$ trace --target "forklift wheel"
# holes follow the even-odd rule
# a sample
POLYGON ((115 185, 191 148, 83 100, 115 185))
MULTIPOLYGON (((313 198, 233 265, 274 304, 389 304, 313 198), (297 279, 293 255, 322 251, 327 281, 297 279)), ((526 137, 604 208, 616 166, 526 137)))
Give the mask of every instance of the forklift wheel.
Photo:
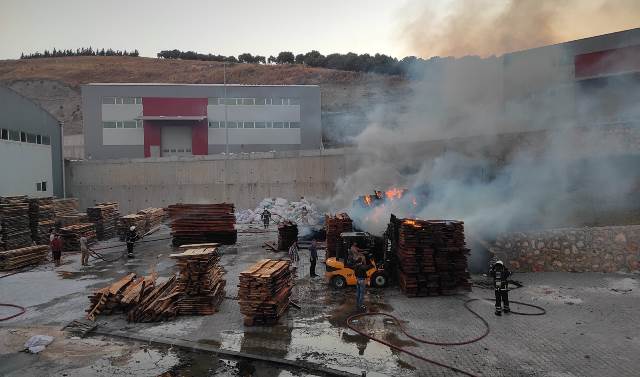
POLYGON ((346 281, 344 277, 340 276, 334 276, 331 280, 330 282, 332 287, 336 289, 341 289, 345 288, 346 284, 346 281))
POLYGON ((387 276, 383 273, 379 272, 375 272, 372 276, 370 280, 371 281, 371 285, 376 288, 382 288, 386 286, 388 281, 387 276))

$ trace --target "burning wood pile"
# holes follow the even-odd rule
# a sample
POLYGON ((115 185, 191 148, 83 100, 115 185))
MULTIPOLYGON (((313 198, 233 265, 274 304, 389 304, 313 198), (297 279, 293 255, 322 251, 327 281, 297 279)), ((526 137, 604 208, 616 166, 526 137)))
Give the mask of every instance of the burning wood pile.
POLYGON ((290 268, 292 264, 287 260, 275 260, 265 259, 257 263, 240 274, 240 279, 238 296, 241 313, 245 316, 244 322, 245 326, 262 325, 275 325, 289 306, 291 293, 293 286, 293 273, 290 268))
POLYGON ((212 242, 224 244, 235 244, 237 239, 237 232, 235 228, 234 204, 221 203, 219 204, 175 204, 168 207, 169 215, 172 220, 171 224, 173 240, 173 244, 176 246, 187 244, 205 243, 212 242))
POLYGON ((375 190, 373 194, 369 194, 360 196, 355 200, 354 204, 359 207, 363 207, 367 208, 382 205, 387 201, 392 201, 397 199, 401 199, 407 192, 407 189, 395 188, 391 188, 385 191, 381 191, 375 190))
POLYGON ((32 244, 29 212, 29 204, 26 196, 16 196, 12 197, 0 197, 0 247, 4 250, 12 250, 31 245, 32 244))
POLYGON ((353 231, 353 225, 352 221, 346 213, 340 213, 333 216, 329 215, 325 216, 326 238, 326 258, 335 257, 340 236, 341 233, 353 231))
POLYGON ((77 198, 66 198, 62 199, 53 199, 53 207, 55 219, 58 225, 63 227, 76 224, 89 222, 86 213, 79 212, 79 202, 77 198))
POLYGON ((397 250, 400 288, 408 297, 423 296, 452 295, 458 293, 458 289, 471 290, 470 278, 467 268, 467 256, 469 252, 465 245, 464 225, 462 221, 440 220, 395 219, 393 216, 391 220, 400 222, 397 250))
POLYGON ((292 244, 297 241, 298 237, 298 228, 296 224, 291 221, 287 220, 278 225, 278 250, 283 251, 287 251, 292 244))
POLYGON ((63 251, 68 252, 80 251, 79 239, 83 234, 87 239, 87 244, 90 245, 97 242, 95 224, 89 223, 82 224, 75 224, 60 228, 59 232, 63 242, 63 251))
POLYGON ((0 251, 0 270, 9 270, 21 268, 27 266, 41 263, 46 259, 49 249, 47 245, 41 245, 39 246, 33 246, 17 249, 4 251, 0 251))
POLYGON ((53 230, 55 223, 55 217, 53 205, 53 198, 49 197, 44 198, 28 198, 29 208, 29 214, 31 234, 32 240, 38 244, 43 245, 47 245, 49 242, 49 235, 52 228, 53 230))
POLYGON ((87 310, 87 318, 91 320, 95 320, 98 314, 104 314, 123 313, 127 311, 140 301, 140 299, 153 290, 155 286, 156 277, 154 275, 143 277, 137 277, 133 272, 112 284, 98 290, 88 297, 90 301, 90 306, 87 310))
POLYGON ((109 202, 107 203, 99 203, 92 207, 87 208, 87 214, 90 222, 95 223, 96 227, 96 235, 99 240, 106 240, 115 237, 116 223, 119 216, 118 208, 118 204, 114 202, 109 202))

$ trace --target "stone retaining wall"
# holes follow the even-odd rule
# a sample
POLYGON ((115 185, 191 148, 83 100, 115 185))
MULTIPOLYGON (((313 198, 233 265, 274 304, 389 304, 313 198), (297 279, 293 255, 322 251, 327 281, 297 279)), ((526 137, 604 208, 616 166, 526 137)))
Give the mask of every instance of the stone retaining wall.
POLYGON ((595 272, 638 271, 640 258, 640 225, 618 226, 552 229, 526 233, 518 232, 505 234, 498 236, 489 249, 496 256, 505 262, 513 271, 528 272, 550 271, 595 272))

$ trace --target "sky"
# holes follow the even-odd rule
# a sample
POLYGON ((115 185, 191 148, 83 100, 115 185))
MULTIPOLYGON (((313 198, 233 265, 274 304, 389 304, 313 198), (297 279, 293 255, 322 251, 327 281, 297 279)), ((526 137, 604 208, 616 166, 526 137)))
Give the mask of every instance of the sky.
POLYGON ((0 59, 14 59, 19 57, 21 52, 34 52, 55 47, 65 49, 86 46, 133 50, 138 49, 143 56, 154 56, 159 50, 176 49, 228 55, 236 55, 246 52, 268 56, 282 51, 305 52, 315 49, 324 53, 341 52, 403 54, 402 47, 395 43, 394 32, 398 27, 394 22, 402 5, 402 1, 376 0, 325 0, 321 1, 289 0, 245 0, 241 1, 199 0, 99 0, 0 0, 0 59))
POLYGON ((22 52, 30 53, 47 49, 73 49, 85 47, 139 50, 142 56, 155 57, 160 50, 176 49, 234 56, 246 52, 267 56, 283 51, 303 53, 316 49, 325 55, 331 53, 382 53, 401 58, 410 54, 422 57, 475 55, 486 56, 634 28, 640 27, 640 0, 325 0, 321 1, 303 0, 98 0, 0 0, 0 59, 17 59, 22 52))

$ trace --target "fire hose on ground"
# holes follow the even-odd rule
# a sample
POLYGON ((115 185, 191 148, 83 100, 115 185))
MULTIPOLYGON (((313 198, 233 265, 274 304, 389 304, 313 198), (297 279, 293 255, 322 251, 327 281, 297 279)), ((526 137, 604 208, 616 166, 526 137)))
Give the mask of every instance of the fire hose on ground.
MULTIPOLYGON (((371 335, 353 325, 354 320, 367 317, 381 317, 390 318, 400 329, 403 334, 414 341, 425 344, 441 346, 456 346, 472 344, 481 340, 490 334, 490 327, 488 321, 470 307, 469 304, 476 301, 496 301, 489 298, 483 299, 475 298, 464 301, 464 307, 482 322, 484 329, 483 333, 479 336, 466 340, 455 342, 438 342, 420 338, 410 334, 401 323, 399 319, 392 315, 387 313, 371 312, 355 314, 347 318, 346 323, 348 328, 365 337, 389 347, 399 352, 405 353, 421 360, 450 370, 470 377, 480 377, 477 375, 466 371, 454 366, 425 357, 383 339, 371 335)), ((509 302, 537 309, 540 312, 529 313, 525 312, 511 311, 513 315, 537 316, 546 314, 546 310, 540 306, 516 301, 509 302)))
POLYGON ((9 307, 16 308, 20 310, 21 311, 17 313, 9 316, 0 318, 0 321, 5 321, 19 316, 25 313, 26 312, 26 308, 21 306, 12 304, 8 304, 0 303, 0 306, 3 307, 9 307))

